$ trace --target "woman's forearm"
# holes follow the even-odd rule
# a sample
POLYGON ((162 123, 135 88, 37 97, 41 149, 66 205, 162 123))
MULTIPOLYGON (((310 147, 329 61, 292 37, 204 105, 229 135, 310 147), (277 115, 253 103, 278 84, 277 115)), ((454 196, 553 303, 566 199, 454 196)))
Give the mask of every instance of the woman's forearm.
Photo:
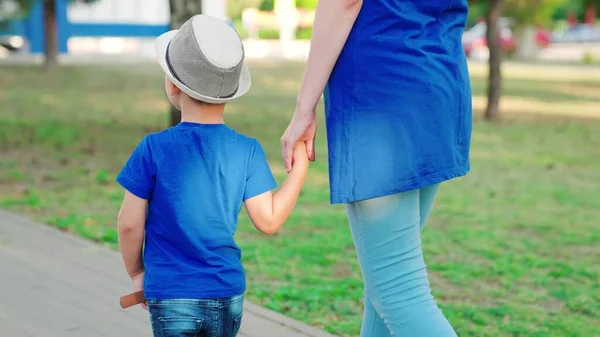
POLYGON ((315 15, 309 55, 303 81, 297 99, 298 110, 303 111, 314 111, 336 62, 362 6, 362 0, 323 0, 318 2, 315 15))

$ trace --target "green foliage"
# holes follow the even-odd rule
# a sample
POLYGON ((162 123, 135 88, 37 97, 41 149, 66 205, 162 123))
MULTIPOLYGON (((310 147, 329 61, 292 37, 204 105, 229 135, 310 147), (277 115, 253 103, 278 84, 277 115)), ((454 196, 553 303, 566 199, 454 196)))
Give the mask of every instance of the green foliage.
POLYGON ((589 52, 585 52, 583 57, 582 62, 584 64, 596 64, 600 61, 599 60, 593 53, 589 52))
POLYGON ((227 14, 231 19, 235 20, 241 18, 242 13, 245 8, 256 8, 260 6, 262 0, 227 0, 227 14))
POLYGON ((0 29, 6 28, 10 21, 16 19, 22 18, 27 15, 27 11, 22 8, 19 4, 15 4, 13 1, 0 0, 0 29))
MULTIPOLYGON (((295 3, 296 3, 296 7, 300 9, 315 9, 317 5, 318 0, 296 0, 295 3)), ((262 0, 262 1, 259 8, 263 11, 273 11, 274 9, 275 1, 277 0, 262 0)))
POLYGON ((556 11, 571 1, 569 0, 546 0, 542 1, 534 0, 507 0, 504 9, 504 15, 515 19, 518 24, 523 25, 530 25, 532 24, 544 26, 549 26, 556 11))
MULTIPOLYGON (((590 5, 594 5, 600 8, 600 0, 545 0, 541 1, 537 0, 506 0, 503 16, 514 18, 519 25, 523 25, 536 24, 544 26, 550 26, 551 22, 557 20, 565 20, 570 12, 575 12, 580 20, 583 19, 586 8, 590 5)), ((471 0, 469 3, 469 25, 474 24, 477 19, 485 16, 489 2, 482 0, 471 0)))
POLYGON ((274 9, 274 1, 276 0, 262 0, 261 5, 260 3, 259 9, 262 11, 273 11, 274 9))
MULTIPOLYGON (((17 4, 24 13, 28 12, 32 6, 36 3, 40 1, 40 0, 4 0, 0 0, 0 6, 4 3, 8 2, 12 2, 17 4)), ((71 0, 69 1, 75 2, 92 3, 98 0, 71 0)), ((42 1, 55 1, 53 0, 41 0, 42 1)))
POLYGON ((583 4, 585 7, 594 5, 592 6, 600 7, 600 0, 570 0, 573 2, 583 2, 583 4))
POLYGON ((307 27, 305 28, 298 28, 296 32, 296 38, 300 40, 309 40, 311 39, 312 31, 312 27, 307 27))
POLYGON ((467 21, 467 26, 471 26, 475 25, 480 18, 484 18, 485 17, 488 5, 487 3, 477 2, 472 2, 474 3, 469 3, 469 9, 467 21))
POLYGON ((585 8, 583 1, 572 1, 570 2, 566 2, 562 5, 557 7, 552 16, 552 20, 567 20, 569 13, 574 12, 579 17, 583 17, 583 15, 585 8))
POLYGON ((21 13, 26 13, 36 1, 37 0, 0 0, 0 5, 3 5, 3 3, 10 2, 16 3, 19 7, 21 11, 21 13))
POLYGON ((268 40, 274 40, 279 39, 279 31, 275 29, 261 29, 260 31, 259 29, 258 35, 259 39, 268 40))
POLYGON ((317 5, 318 1, 319 0, 297 0, 296 3, 297 8, 308 9, 315 9, 317 5))

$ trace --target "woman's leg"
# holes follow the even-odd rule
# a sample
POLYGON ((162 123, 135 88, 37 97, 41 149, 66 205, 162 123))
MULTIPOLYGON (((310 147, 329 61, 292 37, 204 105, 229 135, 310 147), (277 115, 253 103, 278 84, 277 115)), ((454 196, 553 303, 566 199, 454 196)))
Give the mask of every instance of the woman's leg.
MULTIPOLYGON (((381 317, 374 307, 370 299, 365 294, 364 303, 364 311, 361 329, 361 336, 388 337, 392 337, 386 325, 381 317)), ((433 207, 435 197, 439 189, 439 183, 422 188, 419 192, 419 207, 420 229, 421 231, 424 227, 433 207)))
POLYGON ((364 299, 364 309, 360 337, 390 337, 392 336, 387 326, 373 305, 367 294, 365 294, 364 299))
MULTIPOLYGON (((364 279, 367 298, 373 306, 386 325, 391 336, 408 337, 441 337, 456 336, 456 334, 437 306, 431 294, 421 247, 420 234, 420 190, 407 192, 350 204, 346 206, 359 261, 364 279)), ((363 326, 364 337, 380 337, 377 335, 367 335, 369 326, 363 326)))
POLYGON ((420 223, 420 230, 422 231, 431 212, 440 184, 434 184, 420 189, 419 194, 420 223))

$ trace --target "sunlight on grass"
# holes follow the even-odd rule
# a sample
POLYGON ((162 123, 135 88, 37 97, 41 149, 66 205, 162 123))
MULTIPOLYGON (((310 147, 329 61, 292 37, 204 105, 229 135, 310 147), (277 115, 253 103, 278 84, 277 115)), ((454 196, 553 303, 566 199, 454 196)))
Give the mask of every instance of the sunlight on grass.
MULTIPOLYGON (((505 65, 504 98, 501 105, 505 119, 496 125, 480 122, 485 96, 485 65, 472 64, 475 122, 472 143, 472 172, 466 177, 443 184, 431 218, 423 234, 424 249, 434 291, 444 311, 461 336, 528 337, 554 336, 559 337, 600 336, 600 227, 600 155, 599 95, 600 68, 505 65)), ((3 110, 0 116, 0 207, 23 213, 67 231, 116 247, 115 217, 124 192, 113 180, 133 148, 145 134, 163 129, 168 119, 162 76, 154 65, 118 67, 67 67, 52 75, 41 74, 36 67, 0 67, 0 101, 3 110)), ((248 279, 248 299, 341 336, 357 336, 360 330, 362 281, 343 207, 329 205, 327 158, 323 116, 320 105, 320 125, 316 144, 317 162, 312 164, 297 208, 281 232, 271 238, 258 234, 243 210, 236 239, 241 246, 248 279)), ((304 65, 298 63, 252 62, 253 88, 249 94, 227 108, 226 120, 234 129, 261 140, 277 180, 282 182, 286 174, 281 161, 279 139, 292 113, 304 65)))
MULTIPOLYGON (((592 82, 596 87, 600 86, 598 79, 600 76, 600 67, 595 66, 567 65, 524 64, 508 62, 504 62, 502 66, 502 70, 505 77, 512 79, 527 79, 539 81, 544 83, 555 82, 592 82)), ((473 62, 469 64, 469 71, 474 76, 487 76, 489 68, 487 63, 473 62)))
MULTIPOLYGON (((588 118, 600 119, 600 102, 595 102, 582 101, 576 102, 564 102, 559 103, 553 102, 542 102, 538 100, 526 99, 515 97, 504 97, 500 104, 502 111, 505 115, 519 114, 540 115, 547 115, 554 116, 588 118)), ((479 110, 484 110, 487 104, 487 97, 477 96, 473 96, 473 108, 479 110)))

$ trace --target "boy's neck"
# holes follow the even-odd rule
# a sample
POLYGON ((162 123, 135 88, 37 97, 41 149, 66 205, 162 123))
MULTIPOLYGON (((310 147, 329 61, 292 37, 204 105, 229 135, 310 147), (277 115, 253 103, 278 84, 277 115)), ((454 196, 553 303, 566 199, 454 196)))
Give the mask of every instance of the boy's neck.
POLYGON ((225 104, 204 104, 193 101, 186 101, 181 104, 181 122, 187 122, 205 124, 224 124, 224 110, 225 104))

